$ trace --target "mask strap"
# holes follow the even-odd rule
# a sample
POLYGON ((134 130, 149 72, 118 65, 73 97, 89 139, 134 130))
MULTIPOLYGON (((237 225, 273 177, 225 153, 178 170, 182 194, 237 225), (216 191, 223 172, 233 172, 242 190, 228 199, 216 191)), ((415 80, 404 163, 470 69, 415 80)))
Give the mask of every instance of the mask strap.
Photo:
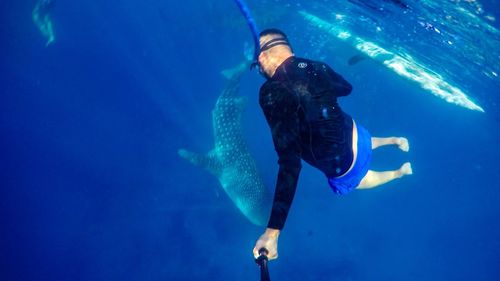
MULTIPOLYGON (((291 50, 291 47, 286 37, 280 37, 271 40, 267 42, 260 48, 260 52, 266 51, 276 46, 281 45, 285 45, 289 47, 291 50)), ((268 77, 266 73, 262 70, 258 61, 255 61, 251 64, 250 69, 257 67, 258 67, 260 74, 264 76, 267 80, 271 77, 268 77)))
POLYGON ((260 52, 262 52, 268 50, 273 47, 279 45, 285 45, 289 46, 288 40, 286 38, 282 37, 278 38, 276 38, 271 40, 267 42, 261 47, 260 52))

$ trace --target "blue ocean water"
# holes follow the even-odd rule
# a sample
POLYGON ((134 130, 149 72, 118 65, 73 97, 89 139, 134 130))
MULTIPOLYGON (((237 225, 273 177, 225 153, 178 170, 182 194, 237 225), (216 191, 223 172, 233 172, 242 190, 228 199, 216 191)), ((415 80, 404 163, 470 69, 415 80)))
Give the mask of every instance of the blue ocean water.
MULTIPOLYGON (((46 40, 31 20, 36 1, 4 1, 0 3, 2 48, 0 68, 1 108, 0 280, 258 280, 259 276, 251 251, 263 228, 250 223, 229 200, 214 175, 181 159, 176 152, 180 147, 204 153, 213 147, 211 111, 226 82, 220 72, 243 61, 245 44, 252 44, 248 27, 232 1, 187 0, 181 2, 169 0, 74 2, 56 0, 50 11, 56 41, 45 48, 46 40)), ((500 156, 499 68, 500 62, 499 7, 496 1, 427 0, 423 1, 247 1, 259 27, 279 27, 288 33, 297 55, 324 61, 354 85, 353 93, 340 101, 343 109, 377 136, 404 135, 410 139, 411 149, 407 155, 391 147, 374 151, 373 169, 396 169, 402 162, 411 160, 415 174, 370 191, 357 191, 344 197, 334 196, 321 173, 304 164, 293 207, 279 241, 279 259, 270 263, 271 280, 479 280, 500 280, 500 242, 499 207, 500 185, 497 163, 500 156), (384 48, 414 59, 460 89, 485 110, 482 114, 447 102, 369 58, 349 67, 347 60, 360 51, 306 22, 299 12, 307 11, 384 48)), ((278 165, 269 130, 258 105, 257 94, 263 80, 254 70, 242 77, 240 94, 250 99, 241 120, 246 139, 266 185, 273 190, 278 165)))

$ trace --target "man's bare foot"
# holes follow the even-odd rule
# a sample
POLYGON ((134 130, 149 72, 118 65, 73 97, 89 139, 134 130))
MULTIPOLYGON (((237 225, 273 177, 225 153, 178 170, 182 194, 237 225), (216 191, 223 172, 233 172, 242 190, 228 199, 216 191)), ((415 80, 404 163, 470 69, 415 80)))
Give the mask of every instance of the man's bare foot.
POLYGON ((399 172, 401 177, 407 175, 411 175, 413 174, 411 164, 410 162, 406 162, 400 167, 399 172))
POLYGON ((410 148, 409 143, 407 139, 403 137, 398 137, 400 138, 396 138, 395 143, 399 148, 400 149, 405 152, 408 152, 410 148))

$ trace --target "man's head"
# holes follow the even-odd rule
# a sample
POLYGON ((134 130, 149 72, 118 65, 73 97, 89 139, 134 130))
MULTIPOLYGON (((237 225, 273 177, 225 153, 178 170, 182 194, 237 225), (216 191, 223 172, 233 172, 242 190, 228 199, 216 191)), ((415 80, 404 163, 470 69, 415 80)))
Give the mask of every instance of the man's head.
POLYGON ((293 52, 287 38, 286 34, 280 30, 276 29, 265 29, 260 34, 260 46, 261 50, 258 59, 259 65, 263 73, 268 77, 272 77, 274 74, 278 66, 285 60, 291 56, 293 56, 293 52))

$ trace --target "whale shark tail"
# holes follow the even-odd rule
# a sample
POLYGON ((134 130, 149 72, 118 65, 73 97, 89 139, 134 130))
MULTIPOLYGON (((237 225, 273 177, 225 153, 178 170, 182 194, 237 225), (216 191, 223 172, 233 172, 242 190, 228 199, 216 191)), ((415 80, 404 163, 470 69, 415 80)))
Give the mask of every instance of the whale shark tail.
POLYGON ((222 168, 214 152, 211 151, 205 155, 200 154, 196 153, 183 149, 179 149, 178 152, 179 156, 189 161, 194 165, 199 166, 204 168, 213 174, 217 176, 221 174, 222 168))

